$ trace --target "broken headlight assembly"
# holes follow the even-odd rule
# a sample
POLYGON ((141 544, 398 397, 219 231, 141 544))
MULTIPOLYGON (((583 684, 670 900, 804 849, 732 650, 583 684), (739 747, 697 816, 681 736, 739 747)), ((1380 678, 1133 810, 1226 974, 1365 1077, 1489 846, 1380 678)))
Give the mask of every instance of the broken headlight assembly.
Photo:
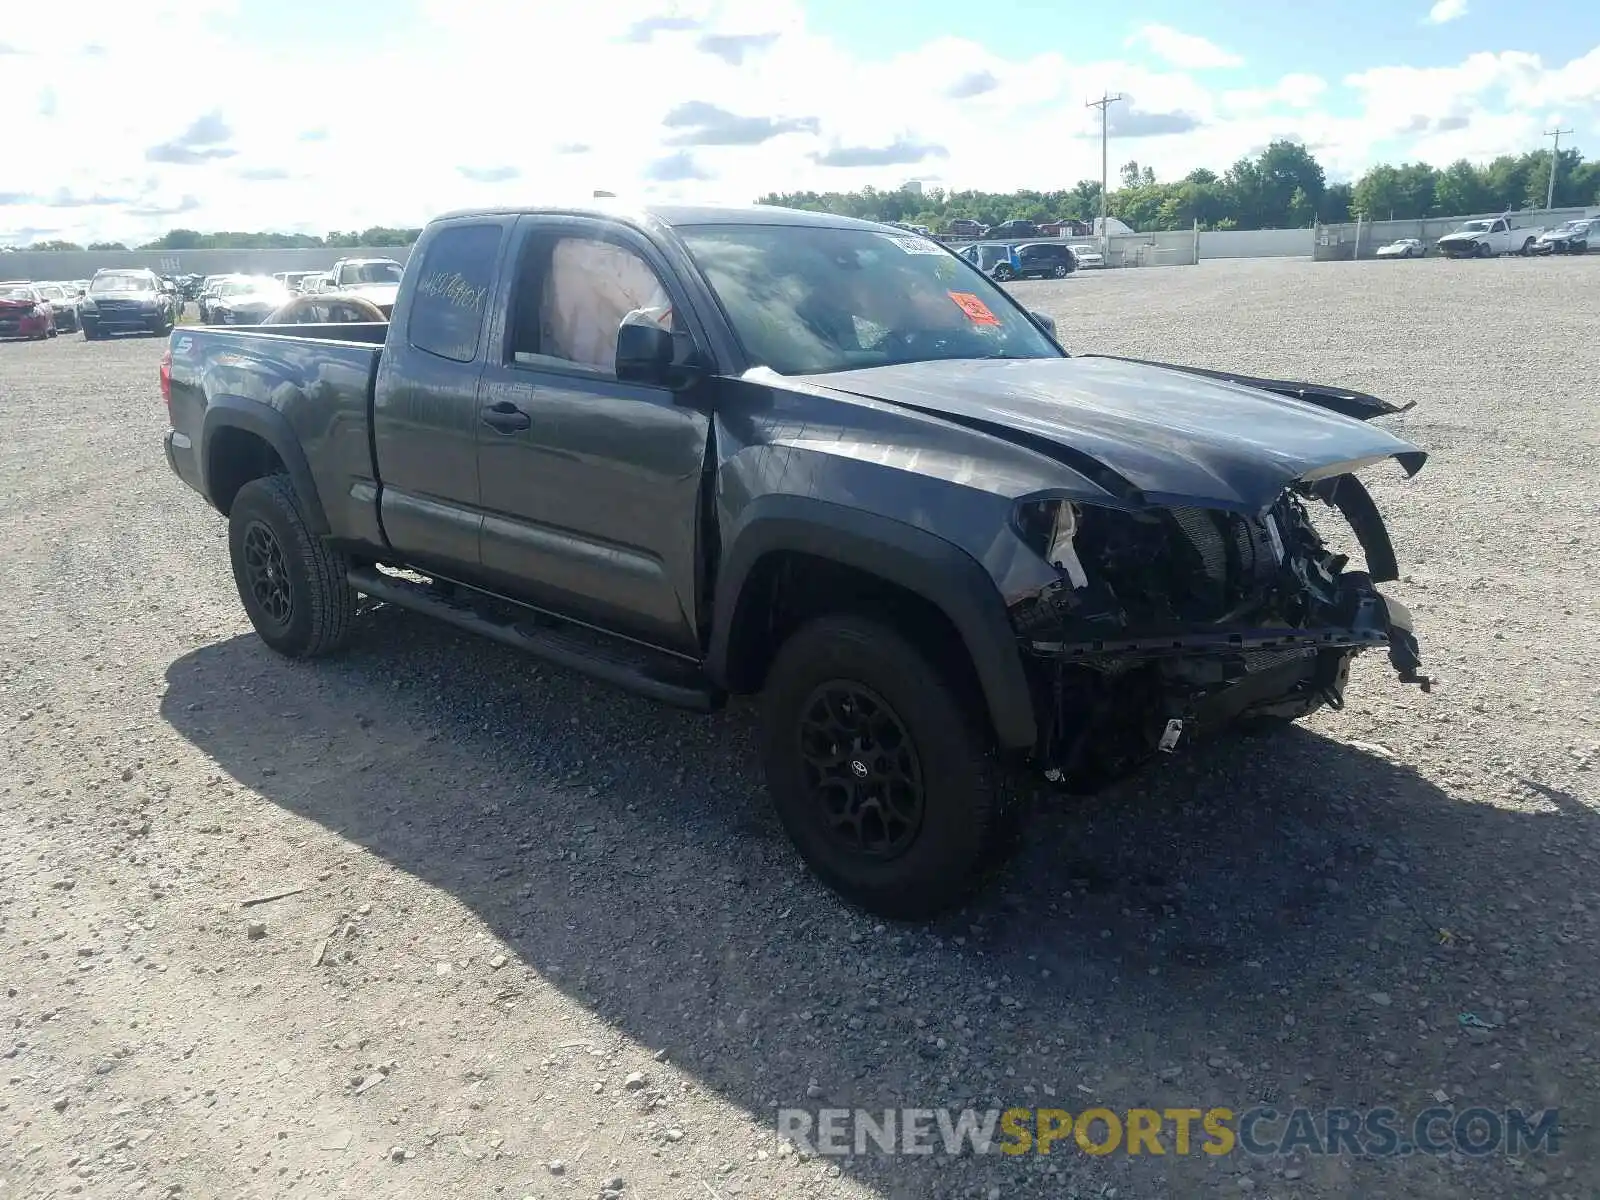
POLYGON ((1022 633, 1071 621, 1103 629, 1135 628, 1154 633, 1176 628, 1224 623, 1246 617, 1262 606, 1287 561, 1283 516, 1272 512, 1257 521, 1226 510, 1191 507, 1120 509, 1056 499, 1028 501, 1017 508, 1017 530, 1027 544, 1058 570, 1061 579, 1018 615, 1022 633))

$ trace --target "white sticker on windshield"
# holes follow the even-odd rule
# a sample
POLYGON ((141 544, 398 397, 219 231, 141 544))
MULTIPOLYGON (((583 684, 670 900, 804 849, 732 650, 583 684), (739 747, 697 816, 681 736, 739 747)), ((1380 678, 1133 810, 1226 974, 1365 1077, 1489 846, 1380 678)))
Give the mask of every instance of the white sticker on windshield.
POLYGON ((939 255, 944 253, 943 249, 937 242, 912 234, 885 234, 878 235, 894 244, 908 254, 939 255))

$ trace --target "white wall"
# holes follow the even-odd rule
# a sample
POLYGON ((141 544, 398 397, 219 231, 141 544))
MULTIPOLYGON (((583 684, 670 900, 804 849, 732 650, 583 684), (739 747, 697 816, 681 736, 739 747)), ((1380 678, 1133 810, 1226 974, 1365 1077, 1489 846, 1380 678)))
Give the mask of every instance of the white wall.
POLYGON ((1311 228, 1298 229, 1230 230, 1201 231, 1199 252, 1201 260, 1225 258, 1286 257, 1312 257, 1316 241, 1316 231, 1311 228))

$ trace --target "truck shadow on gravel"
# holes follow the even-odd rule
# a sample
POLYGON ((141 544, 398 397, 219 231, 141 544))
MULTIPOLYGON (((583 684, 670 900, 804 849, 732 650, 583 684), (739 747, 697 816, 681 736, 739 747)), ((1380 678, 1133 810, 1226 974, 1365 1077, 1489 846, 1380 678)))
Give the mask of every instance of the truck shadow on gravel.
MULTIPOLYGON (((1063 1104, 1249 1105, 1260 1101, 1424 1107, 1445 1080, 1470 1086, 1465 1104, 1570 1104, 1562 1043, 1591 1037, 1563 984, 1597 976, 1593 891, 1594 813, 1580 798, 1546 788, 1538 816, 1452 796, 1397 762, 1301 729, 1218 741, 1095 798, 1065 800, 1038 816, 1028 847, 988 894, 928 928, 884 926, 843 906, 803 872, 766 805, 745 705, 708 719, 668 711, 392 610, 376 610, 344 657, 310 666, 282 661, 249 635, 195 650, 169 667, 162 716, 238 782, 467 904, 522 963, 635 1042, 665 1052, 712 1090, 765 1123, 775 1105, 1063 1104), (1457 1028, 1463 1011, 1479 1013, 1496 1031, 1457 1028)), ((927 1160, 845 1159, 843 1170, 894 1195, 935 1196, 962 1178, 1031 1180, 1038 1165, 994 1159, 932 1167, 927 1160)), ((470 982, 486 1007, 515 979, 486 969, 470 982)), ((1197 1159, 1164 1161, 1169 1180, 1217 1167, 1197 1159)), ((1073 1172, 1137 1170, 1140 1166, 1076 1157, 1073 1172)), ((362 987, 359 942, 356 963, 330 965, 362 987)))

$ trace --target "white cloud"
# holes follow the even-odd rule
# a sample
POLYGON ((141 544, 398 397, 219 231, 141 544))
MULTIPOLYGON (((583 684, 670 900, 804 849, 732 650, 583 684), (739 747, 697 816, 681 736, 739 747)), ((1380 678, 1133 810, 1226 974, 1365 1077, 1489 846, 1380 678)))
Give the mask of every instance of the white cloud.
POLYGON ((1170 179, 1201 165, 1219 171, 1278 136, 1301 137, 1334 174, 1355 174, 1377 159, 1479 157, 1536 147, 1549 121, 1579 130, 1567 143, 1600 155, 1600 47, 1551 65, 1526 52, 1482 53, 1445 68, 1380 67, 1333 82, 1299 72, 1218 90, 1199 69, 1232 56, 1187 34, 1115 59, 1082 60, 1057 51, 1005 55, 963 38, 935 38, 889 57, 859 57, 809 28, 798 0, 686 0, 664 17, 662 0, 614 0, 582 8, 559 0, 417 0, 421 15, 370 38, 260 47, 229 30, 243 0, 80 0, 83 19, 63 23, 26 4, 0 22, 8 111, 5 154, 0 154, 0 242, 45 238, 146 240, 171 227, 315 232, 418 223, 449 207, 585 199, 598 187, 641 199, 747 202, 770 191, 893 187, 913 177, 961 189, 1063 188, 1100 174, 1098 114, 1084 103, 1104 90, 1129 97, 1112 108, 1113 165, 1134 158, 1170 179), (225 66, 226 87, 173 84, 158 105, 128 104, 127 82, 166 60, 225 66), (482 34, 528 23, 539 29, 540 43, 563 48, 531 73, 528 41, 482 34))
POLYGON ((1436 0, 1429 10, 1427 20, 1434 24, 1442 24, 1459 18, 1465 15, 1467 11, 1466 0, 1436 0))
POLYGON ((1163 61, 1176 68, 1188 70, 1236 67, 1242 65, 1243 59, 1202 37, 1185 33, 1171 27, 1159 24, 1146 24, 1128 42, 1128 46, 1143 45, 1163 61))

